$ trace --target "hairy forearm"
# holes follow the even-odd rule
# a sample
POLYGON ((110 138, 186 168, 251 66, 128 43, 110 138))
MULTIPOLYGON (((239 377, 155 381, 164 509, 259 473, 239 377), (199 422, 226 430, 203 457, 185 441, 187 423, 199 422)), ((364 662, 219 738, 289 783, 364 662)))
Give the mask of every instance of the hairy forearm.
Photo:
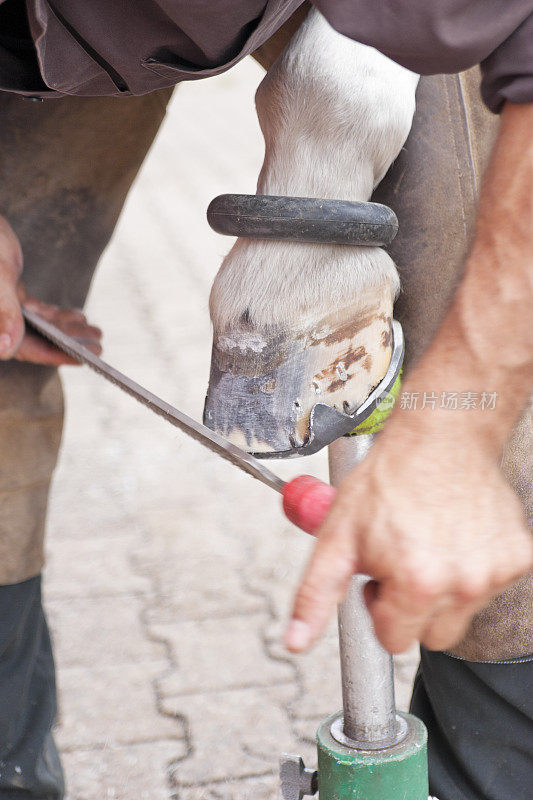
POLYGON ((497 141, 481 197, 476 236, 463 284, 457 300, 467 338, 480 363, 492 374, 499 371, 510 380, 515 373, 521 379, 530 379, 533 362, 533 328, 531 324, 533 301, 533 103, 522 106, 507 106, 503 113, 501 133, 497 141), (476 326, 470 325, 470 320, 475 320, 476 326))
POLYGON ((533 388, 533 138, 533 105, 507 106, 503 112, 501 129, 482 188, 475 238, 466 264, 465 275, 437 337, 403 387, 407 393, 434 392, 439 397, 455 391, 460 395, 471 391, 473 398, 497 394, 495 406, 489 413, 481 407, 458 407, 450 417, 450 410, 427 407, 414 414, 403 413, 403 421, 418 426, 421 421, 439 425, 477 428, 495 448, 500 447, 533 388))

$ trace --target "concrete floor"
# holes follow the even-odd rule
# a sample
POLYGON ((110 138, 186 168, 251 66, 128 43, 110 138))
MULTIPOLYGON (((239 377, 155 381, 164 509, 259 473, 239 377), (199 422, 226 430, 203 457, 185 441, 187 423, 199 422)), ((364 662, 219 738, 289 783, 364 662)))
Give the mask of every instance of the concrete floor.
MULTIPOLYGON (((173 429, 86 369, 63 368, 68 413, 61 458, 53 489, 49 525, 46 601, 56 644, 61 712, 57 734, 65 765, 69 800, 165 800, 271 799, 277 797, 277 760, 282 751, 299 752, 314 765, 313 735, 320 719, 340 707, 336 633, 334 626, 309 656, 295 657, 286 653, 279 641, 290 600, 312 542, 283 519, 277 496, 173 429)), ((249 59, 224 76, 180 87, 170 105, 168 116, 130 196, 114 238, 102 260, 88 306, 89 315, 105 332, 105 358, 193 417, 200 418, 207 381, 211 339, 207 305, 211 281, 230 242, 210 231, 204 216, 210 198, 222 192, 253 192, 262 157, 262 142, 252 101, 262 70, 249 59)), ((304 462, 273 464, 283 478, 305 471, 326 478, 326 457, 320 453, 304 462)), ((417 654, 411 652, 397 660, 397 691, 400 708, 406 705, 417 654)))

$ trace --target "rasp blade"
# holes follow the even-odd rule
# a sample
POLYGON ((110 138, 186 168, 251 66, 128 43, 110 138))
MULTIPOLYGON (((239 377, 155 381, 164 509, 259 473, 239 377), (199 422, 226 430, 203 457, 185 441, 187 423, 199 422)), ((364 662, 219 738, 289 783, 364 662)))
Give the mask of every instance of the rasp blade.
POLYGON ((284 481, 245 451, 229 442, 221 436, 158 397, 94 354, 75 339, 67 335, 55 326, 30 310, 23 307, 23 315, 28 324, 71 357, 86 365, 170 423, 209 449, 268 486, 279 492, 283 492, 284 481))

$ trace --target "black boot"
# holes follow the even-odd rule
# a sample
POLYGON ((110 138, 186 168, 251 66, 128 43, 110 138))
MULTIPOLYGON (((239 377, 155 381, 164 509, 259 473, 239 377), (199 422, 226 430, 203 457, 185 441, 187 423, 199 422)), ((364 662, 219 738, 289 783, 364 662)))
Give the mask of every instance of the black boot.
POLYGON ((58 753, 52 735, 52 728, 56 713, 56 692, 54 663, 49 633, 41 601, 41 579, 39 575, 21 583, 0 587, 0 800, 61 800, 64 794, 64 779, 58 753))

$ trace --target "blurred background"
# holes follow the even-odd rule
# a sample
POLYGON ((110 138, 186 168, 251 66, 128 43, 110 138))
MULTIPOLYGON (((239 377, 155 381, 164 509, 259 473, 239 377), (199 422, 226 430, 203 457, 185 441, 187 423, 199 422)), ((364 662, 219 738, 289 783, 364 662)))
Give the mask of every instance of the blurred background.
MULTIPOLYGON (((309 655, 296 657, 285 652, 279 640, 297 582, 312 542, 283 519, 278 496, 169 426, 86 368, 63 368, 68 418, 49 516, 48 561, 45 576, 45 596, 56 647, 60 701, 57 737, 65 765, 69 800, 169 800, 270 800, 277 797, 278 756, 284 751, 302 754, 308 766, 315 766, 314 733, 321 719, 341 707, 336 624, 309 655)), ((88 303, 88 317, 104 330, 104 358, 165 399, 200 420, 208 378, 211 342, 208 301, 211 282, 232 241, 211 232, 204 215, 213 196, 226 192, 253 193, 263 156, 263 144, 252 99, 264 72, 249 58, 230 72, 213 79, 184 84, 176 90, 161 131, 135 183, 113 239, 100 264, 88 303)), ((327 478, 326 454, 321 453, 304 461, 272 462, 273 469, 286 479, 304 471, 327 478)), ((417 654, 413 650, 397 659, 397 698, 400 709, 407 705, 417 654)))

